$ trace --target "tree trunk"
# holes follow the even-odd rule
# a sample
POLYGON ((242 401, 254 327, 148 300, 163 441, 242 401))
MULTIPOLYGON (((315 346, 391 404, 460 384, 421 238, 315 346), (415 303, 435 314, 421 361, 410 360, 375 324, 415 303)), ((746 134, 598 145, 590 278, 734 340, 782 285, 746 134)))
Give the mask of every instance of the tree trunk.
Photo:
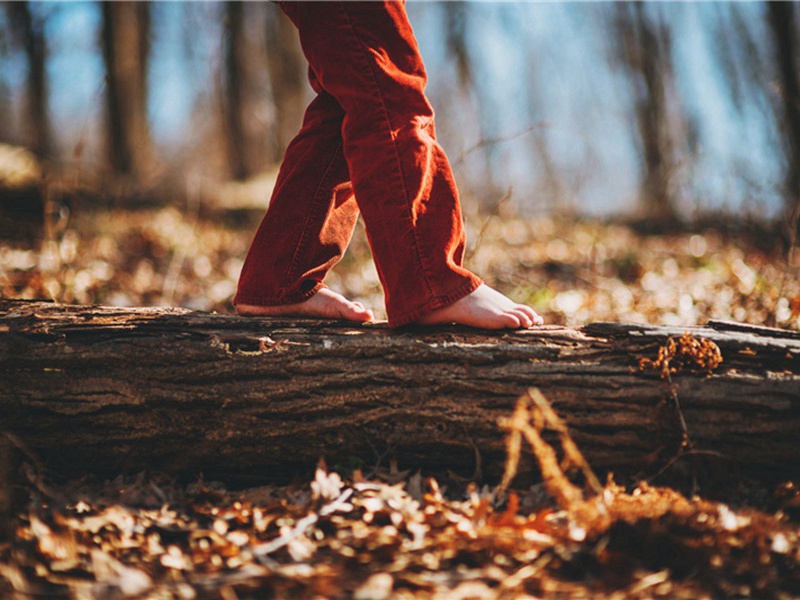
POLYGON ((301 127, 306 102, 305 97, 308 87, 306 83, 307 65, 300 46, 297 29, 275 4, 270 3, 266 7, 266 41, 267 59, 274 110, 274 125, 272 135, 272 154, 273 162, 279 162, 289 144, 301 127))
POLYGON ((797 172, 800 164, 800 73, 797 56, 798 49, 797 38, 796 10, 793 2, 773 2, 767 2, 768 20, 773 34, 775 45, 780 87, 781 112, 783 117, 783 124, 781 128, 785 142, 787 163, 787 171, 785 183, 785 193, 788 215, 797 215, 792 221, 793 226, 797 228, 797 220, 800 216, 800 177, 797 172))
POLYGON ((14 486, 16 478, 14 471, 13 448, 7 437, 0 431, 0 543, 5 542, 12 532, 12 524, 15 506, 13 501, 14 495, 14 486))
POLYGON ((486 474, 497 477, 503 467, 504 445, 498 418, 509 414, 517 398, 532 386, 539 387, 570 426, 576 442, 595 468, 625 473, 656 471, 684 448, 684 421, 692 453, 711 453, 724 474, 732 467, 757 474, 780 471, 788 478, 800 473, 800 333, 720 323, 703 328, 687 328, 695 338, 714 341, 724 360, 711 374, 673 373, 669 384, 651 367, 640 368, 641 358, 654 359, 670 337, 681 337, 685 328, 596 323, 576 330, 552 326, 517 332, 493 332, 451 327, 396 332, 381 324, 361 326, 342 322, 229 316, 174 309, 125 309, 0 300, 0 422, 22 445, 60 475, 91 471, 107 475, 147 467, 191 477, 198 473, 230 480, 286 475, 326 457, 330 464, 375 463, 377 455, 389 453, 403 465, 470 473, 480 455, 486 474))
POLYGON ((444 8, 445 28, 445 41, 448 53, 455 59, 459 83, 464 88, 468 88, 473 85, 474 81, 473 65, 469 53, 467 39, 467 27, 469 7, 461 3, 456 3, 444 8))
POLYGON ((664 226, 674 223, 677 217, 674 200, 670 188, 675 145, 670 116, 670 97, 669 90, 673 77, 670 55, 670 44, 669 31, 655 23, 645 14, 646 6, 640 2, 623 2, 616 5, 618 57, 630 74, 635 104, 635 114, 643 164, 642 198, 646 218, 653 224, 664 226))
POLYGON ((252 174, 248 164, 244 117, 245 105, 245 74, 246 48, 244 26, 244 17, 245 3, 239 0, 233 0, 224 4, 225 24, 225 70, 224 74, 225 88, 224 106, 229 169, 233 180, 243 180, 252 174))
POLYGON ((147 69, 149 53, 150 8, 147 2, 121 1, 102 1, 102 41, 107 83, 106 100, 108 157, 110 165, 115 172, 141 179, 152 165, 152 150, 147 115, 147 69))
POLYGON ((27 131, 24 135, 25 143, 40 156, 50 156, 52 149, 52 142, 48 108, 48 100, 46 76, 46 60, 47 54, 43 22, 32 15, 29 2, 6 2, 6 9, 15 30, 20 37, 19 41, 24 48, 28 64, 28 70, 26 87, 27 131))

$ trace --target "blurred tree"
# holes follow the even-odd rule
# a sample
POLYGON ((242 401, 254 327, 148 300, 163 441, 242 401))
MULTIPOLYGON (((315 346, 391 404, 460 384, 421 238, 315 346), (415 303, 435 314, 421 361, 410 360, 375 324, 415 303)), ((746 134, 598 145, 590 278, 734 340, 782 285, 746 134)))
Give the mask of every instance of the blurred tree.
POLYGON ((23 48, 28 64, 25 97, 26 117, 22 142, 40 156, 50 156, 52 148, 52 136, 48 108, 48 94, 46 72, 47 49, 44 34, 44 22, 41 16, 35 16, 31 10, 31 2, 6 2, 4 5, 16 43, 23 48))
POLYGON ((769 1, 766 6, 769 24, 773 35, 779 79, 780 100, 783 125, 782 129, 787 161, 787 169, 784 189, 788 212, 800 219, 800 134, 800 74, 798 67, 798 38, 796 17, 797 13, 794 2, 785 2, 769 1))
MULTIPOLYGON (((11 90, 5 81, 0 78, 0 142, 5 142, 9 143, 12 141, 11 96, 11 90)), ((10 31, 7 23, 7 19, 0 19, 0 64, 7 64, 11 53, 10 44, 10 31)), ((0 13, 0 18, 1 16, 8 13, 0 13)))
POLYGON ((716 9, 713 21, 714 27, 711 33, 722 69, 722 74, 730 89, 730 98, 737 111, 743 113, 749 103, 758 103, 760 94, 768 83, 770 65, 764 59, 763 45, 758 35, 758 30, 753 27, 751 15, 746 12, 748 5, 721 3, 713 5, 716 9))
MULTIPOLYGON (((275 127, 275 114, 270 97, 270 69, 265 32, 270 5, 236 0, 223 4, 223 41, 224 57, 222 77, 222 95, 220 99, 223 116, 223 125, 229 175, 235 180, 243 180, 256 174, 267 165, 278 161, 280 157, 276 152, 271 138, 275 127)), ((296 106, 294 110, 301 111, 303 106, 296 106)))
POLYGON ((147 117, 147 101, 148 93, 147 78, 150 44, 150 7, 148 2, 124 1, 101 1, 102 15, 102 44, 106 75, 107 150, 110 166, 115 172, 141 179, 152 165, 152 145, 147 117))
POLYGON ((468 50, 467 37, 467 20, 468 6, 462 3, 455 2, 448 5, 445 12, 445 30, 446 48, 455 59, 460 86, 467 88, 473 84, 473 69, 468 50))
POLYGON ((269 3, 267 7, 266 24, 266 49, 272 97, 274 107, 272 145, 272 162, 280 161, 287 146, 300 128, 305 105, 304 97, 307 92, 306 73, 306 62, 302 53, 296 28, 275 4, 269 3))
POLYGON ((670 31, 665 25, 656 22, 646 14, 645 4, 641 2, 620 2, 615 5, 617 59, 626 67, 632 86, 636 124, 643 162, 642 198, 646 217, 649 221, 659 224, 666 224, 676 219, 677 214, 669 186, 676 140, 670 130, 670 100, 668 91, 674 79, 670 55, 671 44, 670 31))
POLYGON ((224 91, 223 104, 227 152, 230 175, 237 180, 244 180, 253 173, 247 157, 247 141, 245 133, 245 94, 244 90, 246 76, 245 63, 247 59, 246 37, 244 29, 245 3, 239 0, 235 0, 224 3, 224 91))

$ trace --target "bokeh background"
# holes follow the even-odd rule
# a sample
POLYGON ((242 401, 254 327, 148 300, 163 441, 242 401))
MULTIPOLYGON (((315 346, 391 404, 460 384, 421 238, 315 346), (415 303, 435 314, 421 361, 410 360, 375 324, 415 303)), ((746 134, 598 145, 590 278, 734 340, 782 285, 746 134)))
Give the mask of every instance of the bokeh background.
MULTIPOLYGON (((599 317, 695 323, 713 315, 796 327, 794 246, 800 185, 800 69, 798 65, 798 6, 792 2, 408 2, 407 7, 429 74, 428 92, 437 114, 437 132, 456 172, 469 226, 471 265, 488 280, 564 323, 599 317), (642 279, 662 297, 657 312, 639 305, 642 279), (687 269, 706 271, 704 282, 686 290, 687 269), (717 293, 724 284, 736 298, 717 293)), ((3 2, 0 11, 0 213, 3 262, 0 287, 4 296, 122 304, 175 304, 227 311, 244 252, 266 205, 278 163, 312 95, 295 29, 275 4, 258 2, 3 2)), ((380 306, 380 291, 361 227, 348 257, 331 277, 331 284, 380 306)))

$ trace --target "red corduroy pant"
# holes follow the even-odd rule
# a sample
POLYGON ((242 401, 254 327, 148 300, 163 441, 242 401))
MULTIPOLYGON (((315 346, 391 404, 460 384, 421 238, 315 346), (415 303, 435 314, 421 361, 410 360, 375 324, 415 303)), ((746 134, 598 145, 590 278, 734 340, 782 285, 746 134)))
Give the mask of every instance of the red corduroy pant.
POLYGON ((435 138, 433 110, 424 93, 427 75, 402 2, 287 2, 280 5, 299 30, 301 44, 309 65, 310 82, 317 95, 307 109, 302 127, 286 151, 267 212, 250 247, 241 274, 235 304, 273 306, 302 302, 318 291, 328 270, 340 260, 351 238, 360 210, 384 293, 389 325, 395 327, 406 325, 469 294, 481 284, 480 279, 462 267, 465 237, 458 195, 447 157, 435 138))

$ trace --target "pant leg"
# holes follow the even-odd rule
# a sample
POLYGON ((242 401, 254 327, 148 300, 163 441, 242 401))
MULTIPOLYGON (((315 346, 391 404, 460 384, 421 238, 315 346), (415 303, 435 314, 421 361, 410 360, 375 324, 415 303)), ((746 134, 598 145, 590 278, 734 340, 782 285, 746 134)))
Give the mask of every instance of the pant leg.
POLYGON ((377 269, 383 286, 390 326, 401 326, 452 303, 477 288, 481 280, 462 267, 465 237, 457 190, 446 155, 436 141, 432 109, 424 93, 426 73, 402 2, 294 2, 281 4, 297 26, 304 52, 322 88, 335 98, 345 112, 342 129, 343 149, 357 202, 363 216, 377 269))
POLYGON ((312 74, 312 85, 319 93, 307 109, 301 130, 288 147, 281 165, 268 210, 257 231, 244 263, 234 304, 269 306, 301 302, 318 291, 327 272, 342 256, 351 238, 358 215, 346 162, 343 155, 341 131, 344 112, 335 99, 319 87, 312 74))

